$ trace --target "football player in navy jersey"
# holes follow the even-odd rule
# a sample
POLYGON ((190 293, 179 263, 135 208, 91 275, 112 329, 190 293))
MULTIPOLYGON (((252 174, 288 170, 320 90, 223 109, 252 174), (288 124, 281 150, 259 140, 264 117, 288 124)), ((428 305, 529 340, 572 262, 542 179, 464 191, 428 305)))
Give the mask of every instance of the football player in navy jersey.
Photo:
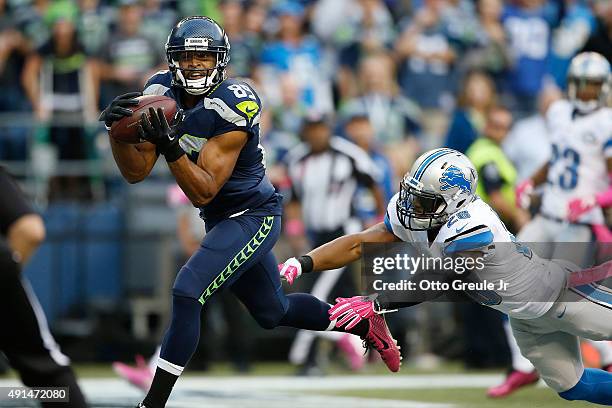
MULTIPOLYGON (((156 73, 145 85, 144 94, 165 95, 175 99, 180 110, 173 123, 168 124, 162 111, 152 109, 140 118, 139 133, 144 142, 139 144, 125 144, 110 138, 114 158, 124 178, 131 183, 142 181, 151 171, 159 155, 163 155, 176 181, 193 204, 200 209, 206 224, 207 233, 200 247, 180 270, 173 288, 172 320, 163 340, 156 371, 150 389, 140 407, 153 408, 164 407, 175 383, 195 350, 199 340, 201 307, 220 288, 230 288, 261 326, 269 329, 280 325, 313 330, 338 330, 328 317, 329 305, 308 294, 299 293, 287 295, 283 292, 275 258, 271 251, 280 234, 281 226, 281 199, 265 175, 264 152, 259 142, 259 126, 261 103, 255 91, 245 82, 226 78, 225 72, 230 56, 230 45, 224 30, 208 17, 190 17, 180 21, 170 33, 166 46, 169 70, 156 73)), ((353 328, 349 332, 360 336, 380 352, 391 370, 399 370, 399 351, 384 322, 377 317, 353 328)), ((108 128, 115 121, 133 113, 128 107, 137 105, 135 98, 139 92, 118 96, 105 110, 100 118, 108 128)))

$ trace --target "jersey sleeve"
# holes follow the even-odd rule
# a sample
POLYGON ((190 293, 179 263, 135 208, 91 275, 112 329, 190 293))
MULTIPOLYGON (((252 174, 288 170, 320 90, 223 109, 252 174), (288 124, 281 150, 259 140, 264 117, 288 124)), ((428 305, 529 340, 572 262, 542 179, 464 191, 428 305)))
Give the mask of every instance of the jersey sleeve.
POLYGON ((204 99, 204 107, 215 112, 216 119, 215 120, 216 125, 212 137, 233 131, 244 131, 248 133, 254 133, 253 128, 259 125, 261 109, 262 107, 260 99, 252 87, 244 82, 235 80, 227 80, 220 84, 218 88, 212 93, 210 97, 204 99))
POLYGON ((166 95, 170 91, 171 75, 168 70, 161 70, 152 75, 147 81, 143 89, 143 95, 160 95, 158 96, 166 95))
POLYGON ((492 161, 483 165, 480 174, 483 186, 486 193, 490 194, 501 189, 503 185, 503 180, 499 171, 499 167, 492 161))
POLYGON ((563 118, 571 116, 572 106, 567 100, 563 99, 559 99, 551 103, 545 114, 545 120, 547 125, 549 129, 553 129, 559 126, 563 126, 566 122, 563 118))
POLYGON ((468 210, 463 210, 453 215, 441 229, 435 241, 441 248, 443 253, 448 256, 470 252, 478 252, 486 255, 490 253, 494 250, 494 235, 491 229, 481 218, 472 214, 468 210))

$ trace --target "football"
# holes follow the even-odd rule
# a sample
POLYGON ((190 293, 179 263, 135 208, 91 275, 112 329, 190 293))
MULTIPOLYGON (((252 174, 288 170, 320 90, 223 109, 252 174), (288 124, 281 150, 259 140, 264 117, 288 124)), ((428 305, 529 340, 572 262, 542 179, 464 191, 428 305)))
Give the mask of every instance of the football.
POLYGON ((171 123, 176 113, 176 103, 172 98, 161 95, 144 95, 136 98, 139 102, 137 106, 129 107, 134 112, 131 116, 122 118, 122 119, 113 123, 110 130, 110 136, 119 141, 133 144, 141 142, 137 129, 142 113, 148 113, 149 108, 163 108, 168 123, 171 123))

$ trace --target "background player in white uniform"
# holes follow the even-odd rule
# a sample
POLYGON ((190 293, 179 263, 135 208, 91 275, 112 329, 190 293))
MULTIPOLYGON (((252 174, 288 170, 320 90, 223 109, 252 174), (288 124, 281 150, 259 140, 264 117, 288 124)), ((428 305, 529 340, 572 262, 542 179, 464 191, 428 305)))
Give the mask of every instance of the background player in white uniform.
POLYGON ((546 118, 552 145, 552 159, 531 177, 517 187, 517 199, 520 205, 526 203, 526 194, 541 184, 543 192, 540 213, 519 234, 519 239, 525 242, 550 242, 548 246, 541 255, 550 258, 555 258, 555 248, 560 248, 554 243, 571 242, 587 242, 591 240, 591 226, 600 226, 605 224, 601 208, 591 203, 597 195, 606 192, 609 188, 609 175, 612 171, 612 109, 606 107, 610 85, 610 65, 604 57, 596 53, 589 52, 580 54, 573 59, 568 72, 568 99, 563 99, 553 102, 546 113, 546 118), (575 206, 579 203, 583 204, 580 209, 575 206), (569 210, 572 203, 573 211, 569 210))
MULTIPOLYGON (((519 232, 518 237, 521 242, 539 244, 533 247, 539 255, 548 259, 565 258, 585 268, 593 256, 593 246, 585 243, 592 241, 593 231, 599 241, 609 242, 610 238, 601 207, 609 206, 609 175, 612 170, 612 109, 606 107, 610 85, 610 66, 606 59, 597 53, 587 52, 578 55, 573 59, 568 72, 568 98, 553 102, 546 113, 546 119, 552 146, 552 159, 530 178, 517 187, 517 202, 525 207, 528 202, 527 195, 535 187, 542 184, 542 204, 539 214, 519 232), (584 242, 585 244, 568 244, 568 242, 584 242)), ((506 333, 512 353, 513 371, 501 385, 490 389, 488 395, 494 397, 504 396, 538 379, 533 366, 519 352, 511 332, 507 327, 506 333)), ((602 366, 606 369, 612 369, 612 347, 609 342, 589 342, 598 350, 602 366)))
MULTIPOLYGON (((290 282, 303 272, 317 271, 339 267, 361 257, 361 243, 368 242, 416 241, 426 245, 432 241, 431 252, 441 251, 445 256, 484 257, 484 267, 481 271, 472 270, 471 276, 496 283, 503 279, 509 288, 502 292, 470 293, 471 297, 479 296, 483 303, 510 315, 514 332, 522 351, 537 367, 545 381, 565 399, 574 400, 578 399, 612 405, 612 374, 601 370, 584 368, 578 346, 578 336, 600 339, 612 339, 612 304, 599 300, 595 302, 579 288, 567 288, 570 277, 570 263, 544 261, 526 247, 514 240, 494 211, 474 194, 477 178, 474 167, 465 155, 450 149, 436 149, 421 156, 402 182, 400 191, 389 204, 385 221, 363 232, 339 238, 312 251, 301 259, 309 258, 308 262, 299 262, 293 258, 284 263, 279 272, 290 282)), ((357 297, 340 300, 329 312, 337 325, 350 327, 364 319, 369 319, 386 307, 384 299, 377 305, 371 298, 357 297)))

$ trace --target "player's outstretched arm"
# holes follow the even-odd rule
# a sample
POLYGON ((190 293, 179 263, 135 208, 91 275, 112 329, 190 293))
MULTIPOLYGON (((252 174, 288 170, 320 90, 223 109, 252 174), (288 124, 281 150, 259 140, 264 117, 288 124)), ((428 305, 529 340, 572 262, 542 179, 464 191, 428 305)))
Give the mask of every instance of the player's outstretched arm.
POLYGON ((321 271, 339 268, 345 266, 361 257, 362 250, 361 243, 382 243, 400 241, 397 237, 389 231, 382 221, 363 231, 353 234, 343 236, 310 251, 307 255, 310 256, 313 262, 313 271, 321 271))
POLYGON ((379 223, 358 233, 343 236, 314 249, 307 254, 298 258, 291 258, 278 265, 280 276, 284 279, 291 285, 303 273, 308 273, 314 271, 322 271, 340 268, 345 266, 361 257, 361 243, 377 243, 394 242, 400 240, 395 235, 389 232, 384 223, 379 223))
POLYGON ((197 165, 190 161, 185 154, 177 160, 167 164, 182 190, 196 207, 206 206, 216 195, 231 175, 241 150, 248 141, 248 133, 241 131, 231 131, 208 140, 200 152, 197 165))
POLYGON ((533 193, 534 188, 546 182, 548 173, 549 166, 548 162, 540 168, 529 178, 523 181, 516 186, 515 193, 515 197, 517 206, 521 208, 525 208, 529 207, 529 201, 530 203, 529 195, 533 193))

